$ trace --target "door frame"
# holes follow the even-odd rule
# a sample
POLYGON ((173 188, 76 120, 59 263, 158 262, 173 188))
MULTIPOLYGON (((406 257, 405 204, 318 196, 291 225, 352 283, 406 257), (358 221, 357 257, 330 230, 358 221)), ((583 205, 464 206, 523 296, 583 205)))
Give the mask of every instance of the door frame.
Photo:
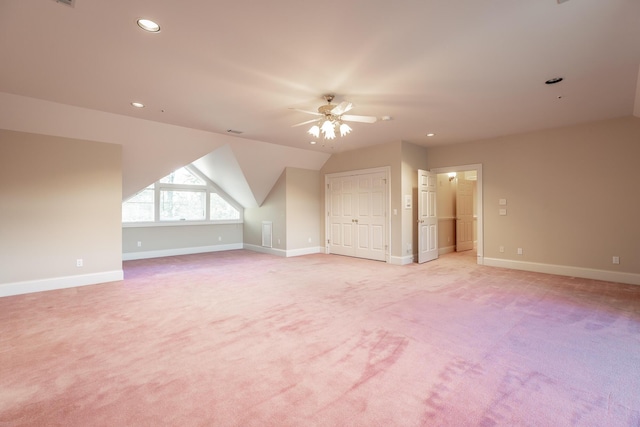
POLYGON ((448 167, 432 168, 431 171, 437 174, 455 172, 463 172, 476 170, 477 174, 477 198, 476 202, 477 222, 477 264, 482 265, 484 264, 484 248, 483 203, 483 189, 482 164, 471 164, 467 165, 451 166, 448 167))
POLYGON ((386 247, 385 252, 385 262, 389 263, 390 259, 391 249, 391 169, 389 165, 384 167, 364 169, 325 174, 324 179, 325 198, 324 203, 325 227, 325 240, 324 244, 325 250, 325 254, 330 254, 330 245, 327 243, 330 235, 330 226, 328 206, 330 205, 330 198, 331 194, 328 190, 329 181, 334 178, 358 175, 362 175, 376 173, 384 173, 386 181, 386 187, 385 214, 386 218, 385 225, 385 243, 386 247))

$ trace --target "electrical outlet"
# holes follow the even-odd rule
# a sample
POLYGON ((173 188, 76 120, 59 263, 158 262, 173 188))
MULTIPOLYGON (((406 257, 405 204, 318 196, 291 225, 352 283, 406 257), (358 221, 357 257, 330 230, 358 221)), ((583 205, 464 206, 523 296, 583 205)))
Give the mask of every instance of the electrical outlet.
POLYGON ((523 249, 521 248, 517 248, 517 255, 523 255, 523 249))
POLYGON ((222 237, 220 236, 218 236, 218 241, 222 241, 222 237))
POLYGON ((76 266, 79 267, 83 267, 83 259, 77 259, 76 262, 76 266))
POLYGON ((141 247, 142 246, 142 242, 140 241, 137 242, 137 247, 141 247))
POLYGON ((500 253, 504 253, 505 251, 505 250, 504 246, 499 246, 499 251, 500 253))
POLYGON ((618 256, 613 256, 612 261, 613 264, 620 264, 620 257, 618 256))
POLYGON ((308 243, 312 243, 312 239, 310 236, 308 239, 308 243))

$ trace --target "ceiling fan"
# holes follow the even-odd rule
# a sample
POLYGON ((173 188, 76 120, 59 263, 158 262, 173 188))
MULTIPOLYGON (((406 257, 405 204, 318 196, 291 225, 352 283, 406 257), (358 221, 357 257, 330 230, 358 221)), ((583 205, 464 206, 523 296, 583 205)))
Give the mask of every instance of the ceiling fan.
POLYGON ((297 111, 318 116, 317 118, 299 123, 292 126, 295 127, 313 123, 315 124, 307 131, 316 138, 319 138, 321 131, 325 139, 335 139, 335 129, 337 125, 342 137, 349 133, 351 129, 345 122, 375 123, 378 119, 373 116, 352 115, 344 114, 353 108, 353 104, 349 102, 344 101, 337 105, 331 104, 335 96, 331 94, 323 95, 328 104, 319 107, 317 112, 304 110, 293 108, 292 109, 297 111))

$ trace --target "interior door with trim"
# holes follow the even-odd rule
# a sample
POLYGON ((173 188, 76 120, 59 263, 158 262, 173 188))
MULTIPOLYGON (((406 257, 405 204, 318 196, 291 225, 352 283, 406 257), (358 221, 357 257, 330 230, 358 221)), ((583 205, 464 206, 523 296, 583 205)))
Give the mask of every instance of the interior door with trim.
POLYGON ((433 260, 438 258, 438 237, 437 233, 438 227, 437 208, 436 203, 437 175, 428 171, 422 170, 418 170, 418 233, 418 262, 422 263, 433 260))
POLYGON ((463 174, 458 174, 457 180, 456 199, 456 251, 459 252, 473 249, 474 244, 473 231, 473 181, 466 180, 463 174))

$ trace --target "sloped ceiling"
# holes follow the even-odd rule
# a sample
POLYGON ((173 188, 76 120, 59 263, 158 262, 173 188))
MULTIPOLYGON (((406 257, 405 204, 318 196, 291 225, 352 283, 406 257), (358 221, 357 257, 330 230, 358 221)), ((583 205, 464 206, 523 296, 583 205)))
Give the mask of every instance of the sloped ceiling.
POLYGON ((304 150, 155 122, 14 95, 0 93, 0 128, 11 130, 74 138, 122 145, 123 200, 176 169, 193 162, 226 192, 245 207, 256 207, 262 202, 285 167, 292 167, 319 170, 328 158, 328 154, 304 150))
POLYGON ((329 157, 328 154, 310 152, 305 150, 248 140, 237 139, 195 161, 194 165, 214 182, 223 190, 246 208, 260 206, 286 167, 292 167, 315 170, 319 170, 329 157))

